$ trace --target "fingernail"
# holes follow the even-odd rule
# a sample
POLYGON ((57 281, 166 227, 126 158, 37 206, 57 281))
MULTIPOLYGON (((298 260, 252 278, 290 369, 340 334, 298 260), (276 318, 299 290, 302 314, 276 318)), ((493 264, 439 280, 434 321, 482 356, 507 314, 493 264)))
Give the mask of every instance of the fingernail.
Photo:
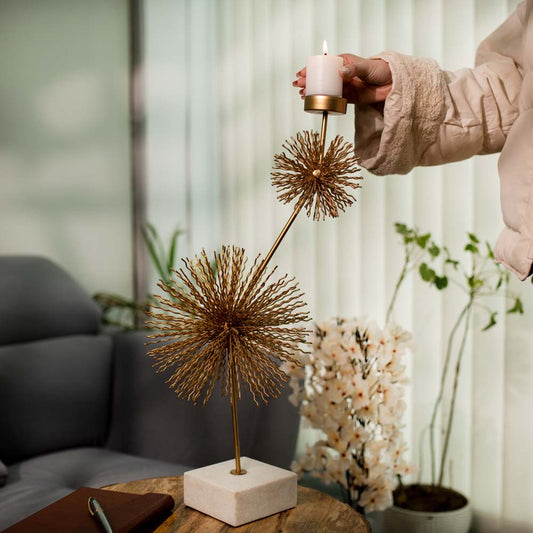
POLYGON ((350 73, 350 68, 346 66, 343 66, 340 70, 343 75, 349 75, 350 73))

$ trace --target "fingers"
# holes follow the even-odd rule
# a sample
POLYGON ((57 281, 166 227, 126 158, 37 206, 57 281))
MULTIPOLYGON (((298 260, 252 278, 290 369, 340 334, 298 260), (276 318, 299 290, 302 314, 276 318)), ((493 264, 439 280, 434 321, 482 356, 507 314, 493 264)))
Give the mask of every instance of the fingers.
POLYGON ((302 99, 303 98, 305 97, 306 77, 306 67, 304 67, 296 73, 296 75, 297 79, 292 82, 292 86, 295 87, 299 88, 299 93, 302 99))
POLYGON ((305 77, 303 78, 299 78, 295 80, 292 82, 292 86, 297 87, 305 87, 306 83, 306 79, 305 77))
POLYGON ((292 86, 295 87, 299 88, 299 93, 303 99, 304 95, 305 97, 306 78, 298 78, 298 79, 292 82, 292 86))
POLYGON ((305 87, 306 83, 306 66, 296 73, 296 75, 297 79, 293 81, 292 85, 295 87, 305 87))

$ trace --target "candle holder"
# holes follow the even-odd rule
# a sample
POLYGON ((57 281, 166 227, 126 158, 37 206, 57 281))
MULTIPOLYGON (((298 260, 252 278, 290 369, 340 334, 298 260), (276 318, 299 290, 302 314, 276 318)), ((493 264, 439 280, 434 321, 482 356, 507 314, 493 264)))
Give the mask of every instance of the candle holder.
POLYGON ((319 113, 328 112, 337 115, 342 114, 346 114, 347 106, 347 100, 341 97, 328 95, 315 94, 306 96, 304 100, 304 111, 311 113, 319 113))
POLYGON ((322 162, 324 154, 326 137, 328 113, 330 113, 335 115, 346 114, 347 106, 347 100, 341 97, 332 95, 313 94, 305 96, 304 103, 304 111, 315 114, 322 113, 322 122, 320 136, 320 148, 321 146, 320 162, 322 162))
POLYGON ((352 145, 337 135, 326 150, 327 114, 345 114, 347 101, 340 96, 317 95, 305 97, 305 111, 322 114, 322 132, 304 131, 284 143, 285 152, 276 155, 272 181, 282 203, 295 203, 292 213, 264 259, 258 256, 249 270, 246 266, 246 256, 243 248, 223 246, 222 253, 214 253, 215 269, 204 251, 192 260, 184 259, 184 267, 174 271, 175 279, 158 285, 169 297, 157 296, 159 302, 147 313, 152 319, 148 324, 159 332, 149 336, 157 346, 149 352, 159 373, 173 370, 167 382, 179 396, 195 403, 203 396, 205 404, 210 398, 215 381, 222 381, 223 392, 231 401, 235 459, 191 470, 184 474, 184 504, 232 525, 237 526, 294 507, 297 502, 297 482, 295 473, 241 456, 238 425, 237 406, 243 387, 250 392, 255 402, 278 396, 288 376, 278 364, 282 362, 301 366, 298 354, 304 351, 301 347, 307 340, 307 330, 298 324, 310 319, 296 283, 286 275, 277 281, 271 279, 275 269, 267 273, 267 265, 302 208, 315 220, 336 217, 356 200, 347 189, 358 189, 360 176, 354 175, 359 169, 352 145))

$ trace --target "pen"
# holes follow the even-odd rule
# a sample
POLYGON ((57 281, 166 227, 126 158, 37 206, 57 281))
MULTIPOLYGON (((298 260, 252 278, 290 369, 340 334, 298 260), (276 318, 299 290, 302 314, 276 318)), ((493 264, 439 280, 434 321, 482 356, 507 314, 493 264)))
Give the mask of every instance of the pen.
POLYGON ((99 502, 93 497, 88 497, 88 506, 90 514, 99 522, 103 530, 107 533, 114 533, 109 522, 99 502))

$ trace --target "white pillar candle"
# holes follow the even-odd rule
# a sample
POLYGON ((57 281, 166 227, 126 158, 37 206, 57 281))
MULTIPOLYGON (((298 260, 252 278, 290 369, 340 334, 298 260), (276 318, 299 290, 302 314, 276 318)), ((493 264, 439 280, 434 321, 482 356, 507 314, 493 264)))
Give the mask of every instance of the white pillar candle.
POLYGON ((306 95, 326 95, 342 97, 342 92, 343 80, 338 70, 343 67, 343 58, 336 56, 331 56, 327 54, 327 44, 324 40, 323 47, 323 55, 309 56, 307 60, 306 77, 306 95))

